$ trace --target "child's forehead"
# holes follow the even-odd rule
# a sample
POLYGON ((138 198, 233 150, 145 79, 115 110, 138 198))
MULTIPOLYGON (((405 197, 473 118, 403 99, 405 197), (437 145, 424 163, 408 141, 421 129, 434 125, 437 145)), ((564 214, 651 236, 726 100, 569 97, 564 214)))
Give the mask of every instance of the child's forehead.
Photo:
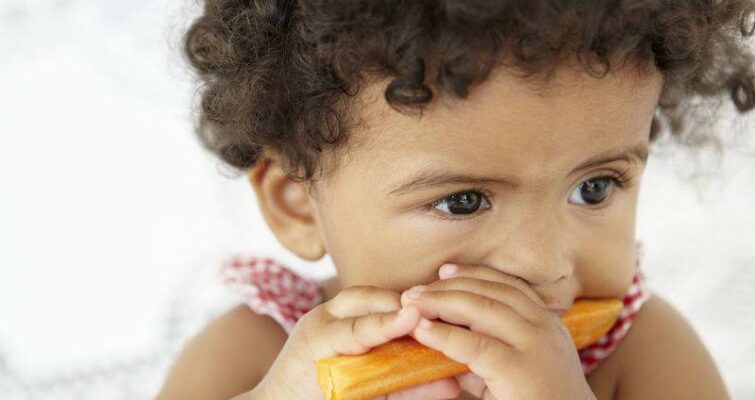
POLYGON ((497 70, 477 88, 473 88, 468 98, 459 100, 440 95, 436 89, 434 99, 423 112, 421 118, 396 112, 385 101, 382 93, 388 81, 373 84, 364 88, 360 106, 355 108, 364 123, 349 133, 361 145, 358 153, 378 164, 425 160, 431 163, 435 159, 457 164, 486 162, 489 166, 506 160, 510 167, 518 165, 524 168, 536 161, 553 161, 554 169, 561 158, 565 164, 592 152, 606 151, 619 147, 629 147, 646 139, 663 82, 661 74, 641 75, 633 71, 618 71, 597 79, 578 69, 566 69, 557 73, 552 84, 542 91, 501 70, 497 70))

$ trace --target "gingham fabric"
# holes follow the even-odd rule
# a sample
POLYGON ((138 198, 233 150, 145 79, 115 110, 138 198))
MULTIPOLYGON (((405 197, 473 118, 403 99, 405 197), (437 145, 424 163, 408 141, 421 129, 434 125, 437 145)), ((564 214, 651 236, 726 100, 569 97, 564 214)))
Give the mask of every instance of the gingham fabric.
MULTIPOLYGON (((239 256, 233 258, 222 266, 221 275, 226 285, 239 294, 245 303, 255 312, 272 317, 283 327, 287 334, 291 333, 297 320, 307 312, 319 304, 322 300, 319 283, 313 279, 301 276, 289 268, 270 258, 249 256, 243 257, 239 256)), ((646 278, 640 271, 639 257, 631 286, 623 298, 624 307, 620 316, 609 332, 595 343, 579 351, 579 355, 585 376, 593 370, 615 350, 630 328, 640 308, 649 298, 651 294, 646 285, 646 278)))
POLYGON ((307 312, 319 304, 322 300, 319 283, 313 279, 301 276, 292 270, 271 258, 257 257, 235 257, 223 265, 221 269, 221 275, 224 283, 241 296, 243 301, 256 313, 270 316, 274 319, 283 327, 287 334, 291 333, 297 320, 307 312))
POLYGON ((629 330, 638 312, 642 306, 651 296, 651 292, 646 284, 646 278, 641 270, 638 262, 636 266, 635 274, 631 285, 627 292, 622 299, 624 306, 619 318, 605 335, 593 344, 580 350, 579 354, 585 376, 593 370, 614 351, 629 330))

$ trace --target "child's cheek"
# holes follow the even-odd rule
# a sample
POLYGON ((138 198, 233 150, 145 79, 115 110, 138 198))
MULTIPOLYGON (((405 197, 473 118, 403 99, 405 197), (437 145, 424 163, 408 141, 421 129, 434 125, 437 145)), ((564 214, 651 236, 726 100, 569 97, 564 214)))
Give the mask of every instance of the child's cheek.
POLYGON ((479 223, 473 223, 469 221, 444 221, 428 213, 423 215, 414 214, 408 217, 403 217, 400 224, 388 224, 380 236, 386 239, 374 251, 379 252, 382 258, 389 261, 393 273, 402 276, 412 275, 412 278, 404 281, 404 290, 415 285, 426 284, 439 279, 438 273, 441 265, 449 262, 470 261, 479 260, 492 250, 486 246, 492 246, 491 240, 482 240, 486 235, 479 223))

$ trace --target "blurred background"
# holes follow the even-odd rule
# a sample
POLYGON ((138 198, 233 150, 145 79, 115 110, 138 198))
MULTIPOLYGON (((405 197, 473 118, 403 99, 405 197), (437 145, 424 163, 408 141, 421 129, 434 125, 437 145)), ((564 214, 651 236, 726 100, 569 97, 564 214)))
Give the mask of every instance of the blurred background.
MULTIPOLYGON (((217 272, 223 260, 242 254, 271 256, 318 280, 335 273, 328 258, 309 264, 287 253, 275 240, 259 214, 252 189, 202 150, 192 131, 192 98, 197 87, 180 55, 180 36, 199 7, 194 2, 157 0, 0 0, 0 399, 148 399, 155 395, 180 346, 211 318, 239 301, 221 285, 217 272)), ((673 303, 693 325, 714 358, 734 399, 755 399, 755 213, 755 126, 751 117, 735 119, 730 109, 721 130, 728 133, 722 161, 709 152, 693 157, 668 145, 654 150, 645 176, 638 219, 638 238, 645 244, 645 270, 650 287, 673 303)))

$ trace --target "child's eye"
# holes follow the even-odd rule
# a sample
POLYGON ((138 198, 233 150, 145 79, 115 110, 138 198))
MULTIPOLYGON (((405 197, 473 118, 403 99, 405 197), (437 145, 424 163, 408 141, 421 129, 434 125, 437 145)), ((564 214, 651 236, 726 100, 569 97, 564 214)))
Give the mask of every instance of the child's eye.
POLYGON ((584 205, 593 205, 601 203, 607 199, 611 193, 614 185, 615 184, 621 188, 622 183, 618 178, 610 176, 602 176, 582 181, 581 183, 574 188, 570 195, 569 200, 570 203, 584 205))
MULTIPOLYGON (((488 197, 481 188, 457 193, 435 201, 430 205, 430 209, 437 209, 450 216, 461 215, 466 215, 474 213, 484 204, 487 204, 487 208, 491 207, 488 200, 488 197)), ((463 218, 455 218, 458 219, 465 219, 463 218)))

